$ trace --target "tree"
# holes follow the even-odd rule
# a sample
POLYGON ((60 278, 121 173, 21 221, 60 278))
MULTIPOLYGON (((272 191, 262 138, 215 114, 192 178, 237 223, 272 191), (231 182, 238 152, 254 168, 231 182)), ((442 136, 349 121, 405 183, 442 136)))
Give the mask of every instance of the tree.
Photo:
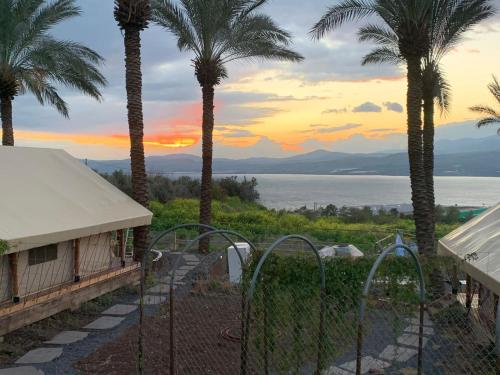
MULTIPOLYGON (((141 39, 140 32, 147 28, 151 12, 151 6, 149 0, 115 0, 115 6, 114 15, 117 22, 124 35, 127 102, 130 145, 132 192, 133 198, 144 207, 148 207, 148 185, 146 171, 143 139, 144 135, 144 129, 142 99, 141 45, 141 39)), ((148 245, 148 227, 134 227, 134 258, 140 261, 148 245)))
POLYGON ((55 25, 77 16, 81 13, 74 0, 58 0, 48 3, 42 0, 0 0, 0 108, 2 124, 2 145, 14 146, 14 136, 12 116, 12 102, 16 96, 31 92, 41 104, 51 104, 65 117, 69 116, 68 104, 59 95, 57 85, 61 85, 75 89, 98 100, 102 97, 98 87, 106 85, 106 81, 97 68, 103 61, 102 57, 91 49, 75 42, 56 39, 48 33, 55 25))
MULTIPOLYGON (((291 41, 291 35, 282 29, 269 17, 256 12, 268 0, 181 0, 178 6, 169 0, 153 0, 153 20, 176 36, 178 43, 178 47, 181 51, 188 50, 194 54, 193 63, 196 77, 202 89, 203 107, 202 132, 202 169, 200 203, 200 224, 211 224, 211 191, 214 117, 214 88, 222 82, 228 75, 226 66, 229 62, 242 59, 258 59, 292 61, 302 61, 302 56, 288 48, 291 41)), ((200 243, 200 251, 208 251, 208 239, 200 243)))
MULTIPOLYGON (((428 222, 431 227, 429 240, 434 244, 435 222, 434 163, 434 113, 435 103, 440 109, 442 114, 449 110, 450 100, 450 86, 444 76, 441 65, 442 58, 461 41, 463 34, 476 24, 492 15, 493 11, 489 0, 451 0, 445 1, 435 0, 438 6, 434 6, 429 31, 429 40, 430 44, 426 55, 422 60, 423 124, 423 161, 429 217, 428 222)), ((405 62, 403 58, 398 52, 398 36, 391 30, 383 29, 376 26, 367 26, 359 30, 359 38, 363 41, 372 41, 379 45, 374 51, 365 56, 362 64, 388 62, 397 64, 405 62)))
POLYGON ((440 0, 344 0, 329 8, 325 15, 315 24, 311 32, 315 38, 320 39, 328 32, 350 21, 358 20, 369 17, 377 18, 383 24, 370 24, 366 27, 377 29, 383 34, 394 34, 397 39, 397 54, 404 60, 407 70, 407 119, 408 149, 410 169, 410 176, 417 241, 420 251, 427 253, 433 252, 433 243, 428 239, 432 236, 428 222, 429 214, 426 194, 425 173, 423 163, 422 134, 422 119, 421 110, 423 94, 421 61, 428 53, 430 43, 429 39, 432 15, 440 0))
MULTIPOLYGON (((493 125, 499 125, 498 133, 500 136, 500 112, 495 110, 495 109, 486 105, 479 105, 469 108, 473 111, 487 116, 479 121, 476 125, 480 128, 484 126, 493 125)), ((499 105, 500 105, 500 85, 496 77, 493 75, 493 82, 488 85, 489 90, 499 105)))

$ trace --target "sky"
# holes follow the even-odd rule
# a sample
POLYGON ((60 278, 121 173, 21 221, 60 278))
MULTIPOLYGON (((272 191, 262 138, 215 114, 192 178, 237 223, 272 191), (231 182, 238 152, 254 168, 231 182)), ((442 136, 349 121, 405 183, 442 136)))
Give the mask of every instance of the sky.
MULTIPOLYGON (((271 0, 262 10, 293 35, 293 48, 306 58, 302 63, 252 61, 240 61, 228 64, 229 78, 216 88, 214 157, 244 158, 257 156, 284 157, 321 149, 332 151, 362 153, 404 149, 406 145, 406 119, 405 106, 406 80, 404 68, 390 65, 361 66, 361 58, 372 49, 374 45, 358 42, 356 32, 361 23, 347 25, 331 33, 321 41, 312 41, 308 33, 311 27, 336 0, 271 0)), ((13 105, 16 145, 61 148, 80 158, 99 159, 122 159, 129 156, 129 143, 126 110, 123 36, 113 19, 113 0, 78 0, 83 15, 56 26, 52 32, 56 37, 81 42, 94 49, 107 60, 101 70, 110 84, 102 90, 103 100, 98 102, 69 89, 61 88, 61 92, 70 107, 70 119, 60 116, 54 108, 40 106, 33 96, 26 94, 15 99, 13 105)), ((201 89, 194 76, 190 52, 178 52, 175 38, 159 26, 151 25, 142 35, 143 88, 145 127, 145 147, 147 155, 161 155, 178 153, 201 154, 201 89)), ((452 88, 451 111, 444 116, 437 115, 436 139, 478 138, 496 134, 496 129, 475 129, 474 122, 478 117, 467 108, 476 104, 495 104, 486 87, 494 73, 500 77, 500 14, 465 34, 463 42, 443 60, 443 66, 452 88)), ((500 10, 500 0, 493 0, 495 6, 500 10)))

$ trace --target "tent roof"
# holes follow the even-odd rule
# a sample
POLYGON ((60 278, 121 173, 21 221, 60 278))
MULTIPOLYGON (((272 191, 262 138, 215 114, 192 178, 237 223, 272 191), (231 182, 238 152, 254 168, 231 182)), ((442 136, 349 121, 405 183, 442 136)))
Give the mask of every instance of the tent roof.
POLYGON ((78 160, 61 150, 0 146, 0 239, 9 242, 9 252, 14 252, 115 230, 151 224, 152 213, 137 203, 78 160))
POLYGON ((449 255, 463 261, 464 270, 475 279, 483 284, 489 289, 500 295, 500 203, 498 205, 489 209, 480 215, 472 219, 449 234, 439 241, 439 253, 442 255, 449 255))

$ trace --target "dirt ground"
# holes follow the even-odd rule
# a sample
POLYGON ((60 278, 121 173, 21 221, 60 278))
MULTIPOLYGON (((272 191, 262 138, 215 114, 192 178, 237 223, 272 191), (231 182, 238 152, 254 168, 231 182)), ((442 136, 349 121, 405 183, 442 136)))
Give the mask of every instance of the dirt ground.
MULTIPOLYGON (((176 301, 175 308, 175 365, 177 374, 202 375, 233 375, 239 373, 240 359, 240 344, 237 339, 240 332, 241 322, 241 295, 206 295, 192 294, 176 301)), ((138 326, 136 325, 127 330, 119 339, 105 345, 88 357, 80 361, 75 367, 85 374, 104 374, 108 375, 137 373, 138 363, 138 326)), ((144 336, 145 357, 144 364, 144 374, 170 374, 169 335, 170 337, 168 306, 164 305, 158 313, 145 319, 144 336)))
POLYGON ((6 365, 12 363, 23 354, 30 350, 42 346, 43 342, 49 340, 54 336, 64 330, 77 330, 99 317, 100 313, 118 301, 137 294, 137 288, 133 287, 125 287, 109 293, 87 302, 83 303, 79 309, 74 311, 64 311, 55 315, 19 329, 4 336, 2 342, 0 342, 0 365, 6 365))

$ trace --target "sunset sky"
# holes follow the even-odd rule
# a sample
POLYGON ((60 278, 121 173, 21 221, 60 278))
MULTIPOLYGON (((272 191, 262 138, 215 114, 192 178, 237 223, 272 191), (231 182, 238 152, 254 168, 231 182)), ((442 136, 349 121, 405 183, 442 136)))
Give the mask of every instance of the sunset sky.
MULTIPOLYGON (((301 64, 262 62, 236 62, 228 66, 230 77, 216 89, 216 126, 215 157, 285 156, 320 149, 348 152, 370 152, 386 150, 404 149, 406 141, 405 99, 406 79, 404 69, 388 65, 360 66, 361 58, 374 46, 356 41, 356 24, 349 25, 331 34, 320 42, 312 41, 308 34, 310 27, 335 0, 271 0, 263 10, 294 35, 294 48, 306 57, 301 64)), ((113 0, 79 0, 84 15, 57 27, 53 32, 59 37, 79 41, 98 51, 107 61, 102 70, 110 84, 103 91, 104 101, 99 103, 67 89, 60 90, 70 105, 70 120, 63 118, 51 107, 41 107, 29 93, 14 100, 14 126, 17 145, 63 148, 79 158, 106 159, 127 158, 129 145, 124 82, 123 41, 113 17, 113 0)), ((179 153, 200 154, 201 90, 194 76, 189 53, 180 53, 172 36, 158 27, 152 26, 142 34, 143 52, 145 144, 148 155, 179 153)), ((438 120, 437 139, 447 139, 488 136, 496 133, 496 128, 480 130, 473 127, 475 115, 468 110, 469 106, 480 103, 494 104, 486 87, 493 73, 500 77, 500 15, 467 33, 464 42, 446 58, 443 64, 453 91, 451 112, 438 120)), ((500 0, 495 0, 495 5, 500 9, 500 0)))

